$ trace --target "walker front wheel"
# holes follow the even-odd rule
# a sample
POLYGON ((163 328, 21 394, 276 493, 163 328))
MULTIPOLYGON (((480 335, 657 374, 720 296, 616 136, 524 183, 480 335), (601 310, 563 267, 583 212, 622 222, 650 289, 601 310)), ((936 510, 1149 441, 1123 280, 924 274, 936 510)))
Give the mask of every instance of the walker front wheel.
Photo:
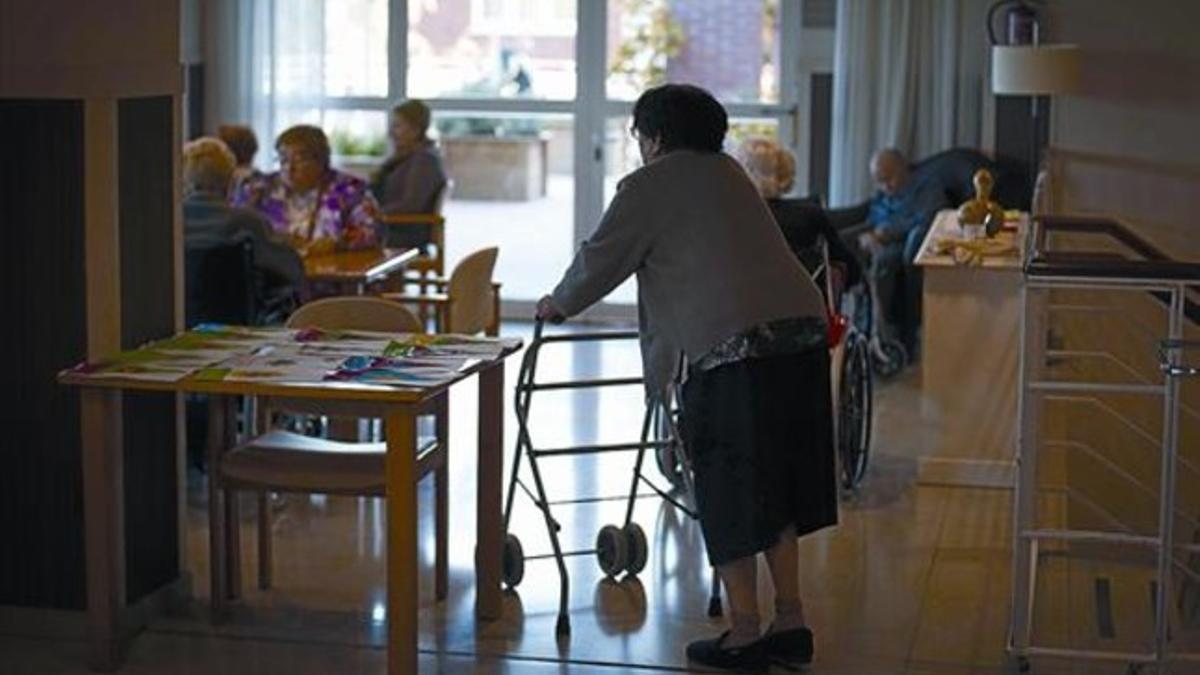
POLYGON ((626 568, 629 559, 625 533, 618 527, 614 525, 606 525, 599 531, 596 542, 596 554, 598 563, 602 571, 610 578, 615 578, 620 572, 626 568))
POLYGON ((504 583, 511 589, 515 589, 523 579, 525 569, 523 548, 517 536, 510 533, 505 536, 503 548, 502 575, 504 583))
POLYGON ((648 559, 648 545, 646 536, 642 528, 636 523, 630 522, 624 529, 628 558, 625 568, 626 572, 631 575, 636 575, 644 569, 648 559))

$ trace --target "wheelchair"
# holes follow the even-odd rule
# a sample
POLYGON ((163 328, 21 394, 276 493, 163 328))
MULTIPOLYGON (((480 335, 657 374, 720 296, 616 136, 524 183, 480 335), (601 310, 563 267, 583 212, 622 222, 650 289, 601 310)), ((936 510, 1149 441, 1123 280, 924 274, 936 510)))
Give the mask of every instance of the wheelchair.
POLYGON ((906 357, 901 344, 881 338, 874 328, 878 319, 878 305, 873 288, 865 276, 860 282, 849 288, 845 285, 846 274, 840 265, 830 262, 827 242, 820 238, 814 249, 798 257, 824 294, 830 324, 829 339, 834 427, 839 480, 843 490, 852 491, 857 489, 865 475, 871 448, 874 378, 877 373, 887 378, 903 367, 906 357))

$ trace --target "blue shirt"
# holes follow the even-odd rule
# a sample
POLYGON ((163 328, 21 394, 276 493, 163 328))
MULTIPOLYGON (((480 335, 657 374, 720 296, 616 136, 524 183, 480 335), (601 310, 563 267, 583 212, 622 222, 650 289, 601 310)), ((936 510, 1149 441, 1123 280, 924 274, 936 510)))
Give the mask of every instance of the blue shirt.
POLYGON ((868 221, 877 232, 885 233, 898 240, 904 240, 906 235, 916 228, 927 228, 939 210, 948 206, 947 200, 940 184, 930 176, 914 177, 901 189, 890 196, 878 191, 872 198, 869 205, 868 221))

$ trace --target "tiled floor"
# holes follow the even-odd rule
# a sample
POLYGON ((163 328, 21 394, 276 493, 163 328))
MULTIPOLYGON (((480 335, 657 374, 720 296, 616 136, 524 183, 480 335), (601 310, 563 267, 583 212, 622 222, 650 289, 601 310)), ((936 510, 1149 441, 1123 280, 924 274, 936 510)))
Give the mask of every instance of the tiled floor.
MULTIPOLYGON (((826 674, 940 674, 1017 672, 1004 651, 1010 587, 1010 494, 1006 491, 916 485, 916 461, 938 431, 921 420, 917 368, 877 389, 876 451, 861 493, 844 499, 839 526, 802 540, 801 575, 808 617, 817 635, 817 661, 811 672, 826 674)), ((452 397, 452 450, 451 561, 450 598, 438 605, 432 599, 432 530, 428 516, 422 521, 421 673, 571 673, 603 675, 687 670, 682 648, 689 640, 721 631, 723 624, 706 616, 709 578, 697 525, 657 499, 640 499, 634 516, 650 538, 650 562, 640 577, 605 582, 592 556, 568 558, 572 636, 568 643, 554 640, 559 581, 552 561, 529 562, 524 583, 507 597, 503 620, 478 625, 472 617, 473 492, 474 387, 468 384, 452 397)), ((245 596, 228 623, 213 628, 206 620, 207 538, 202 486, 194 475, 189 498, 188 565, 197 599, 184 612, 158 619, 134 642, 124 674, 381 673, 384 667, 382 503, 369 499, 286 497, 275 508, 275 588, 266 592, 255 589, 253 508, 247 505, 243 538, 245 596)), ((553 445, 630 439, 637 435, 642 411, 636 390, 560 394, 536 400, 530 427, 537 445, 553 445)), ((632 455, 543 460, 551 496, 562 498, 620 494, 628 490, 632 455)), ((0 674, 13 675, 85 672, 83 642, 0 638, 0 674)), ((636 344, 588 344, 545 353, 540 370, 547 378, 580 378, 637 372, 636 344)), ((624 503, 613 501, 561 507, 557 510, 566 549, 589 548, 602 524, 619 522, 624 503)), ((530 554, 547 549, 544 524, 529 500, 519 495, 512 528, 530 554)), ((1034 661, 1036 673, 1119 673, 1125 664, 1034 661)), ((1040 629, 1051 632, 1069 624, 1063 607, 1040 610, 1040 629)), ((769 580, 760 575, 765 622, 770 621, 769 580)), ((509 416, 506 447, 511 453, 518 427, 509 416)), ((427 484, 421 492, 422 507, 432 504, 427 484)), ((514 383, 518 361, 512 361, 507 382, 514 383)))

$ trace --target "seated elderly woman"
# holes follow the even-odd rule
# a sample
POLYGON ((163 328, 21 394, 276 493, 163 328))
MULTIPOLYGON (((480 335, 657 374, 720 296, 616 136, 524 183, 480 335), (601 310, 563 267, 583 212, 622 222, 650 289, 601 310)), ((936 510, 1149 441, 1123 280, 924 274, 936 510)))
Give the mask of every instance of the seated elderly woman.
POLYGON ((375 219, 379 209, 364 180, 330 168, 330 144, 323 130, 309 125, 298 125, 285 130, 276 141, 281 170, 244 182, 232 195, 232 204, 255 209, 267 217, 276 232, 286 235, 293 244, 305 254, 372 247, 377 243, 375 219))
POLYGON ((258 143, 256 135, 250 127, 242 125, 220 125, 217 134, 218 138, 225 143, 232 152, 236 160, 236 166, 233 176, 232 190, 236 190, 240 185, 248 180, 256 180, 262 176, 262 172, 253 166, 253 161, 258 149, 258 143))
MULTIPOLYGON (((235 171, 235 157, 226 145, 217 138, 204 137, 185 144, 182 155, 184 236, 188 305, 194 309, 206 289, 197 287, 199 270, 190 268, 202 259, 204 252, 233 242, 249 240, 253 247, 253 262, 257 273, 250 282, 254 292, 256 309, 260 315, 254 318, 257 323, 267 323, 282 319, 293 307, 294 301, 304 282, 304 266, 294 249, 272 235, 271 225, 261 214, 247 209, 231 207, 225 201, 235 171)), ((196 316, 195 320, 212 320, 217 317, 196 316)))
POLYGON ((782 197, 793 188, 795 173, 795 160, 790 151, 767 139, 756 138, 744 141, 737 149, 735 155, 767 203, 791 250, 811 273, 821 261, 821 252, 817 245, 822 237, 827 243, 830 260, 841 264, 845 272, 847 285, 854 285, 861 277, 861 264, 830 223, 824 211, 815 200, 782 197))
MULTIPOLYGON (((431 119, 430 110, 422 101, 412 99, 393 107, 390 132, 394 153, 372 177, 371 189, 386 215, 433 213, 438 209, 437 199, 447 183, 447 178, 438 149, 427 134, 431 119)), ((422 246, 428 244, 431 236, 429 227, 417 225, 402 232, 393 232, 390 236, 390 245, 422 246)))

